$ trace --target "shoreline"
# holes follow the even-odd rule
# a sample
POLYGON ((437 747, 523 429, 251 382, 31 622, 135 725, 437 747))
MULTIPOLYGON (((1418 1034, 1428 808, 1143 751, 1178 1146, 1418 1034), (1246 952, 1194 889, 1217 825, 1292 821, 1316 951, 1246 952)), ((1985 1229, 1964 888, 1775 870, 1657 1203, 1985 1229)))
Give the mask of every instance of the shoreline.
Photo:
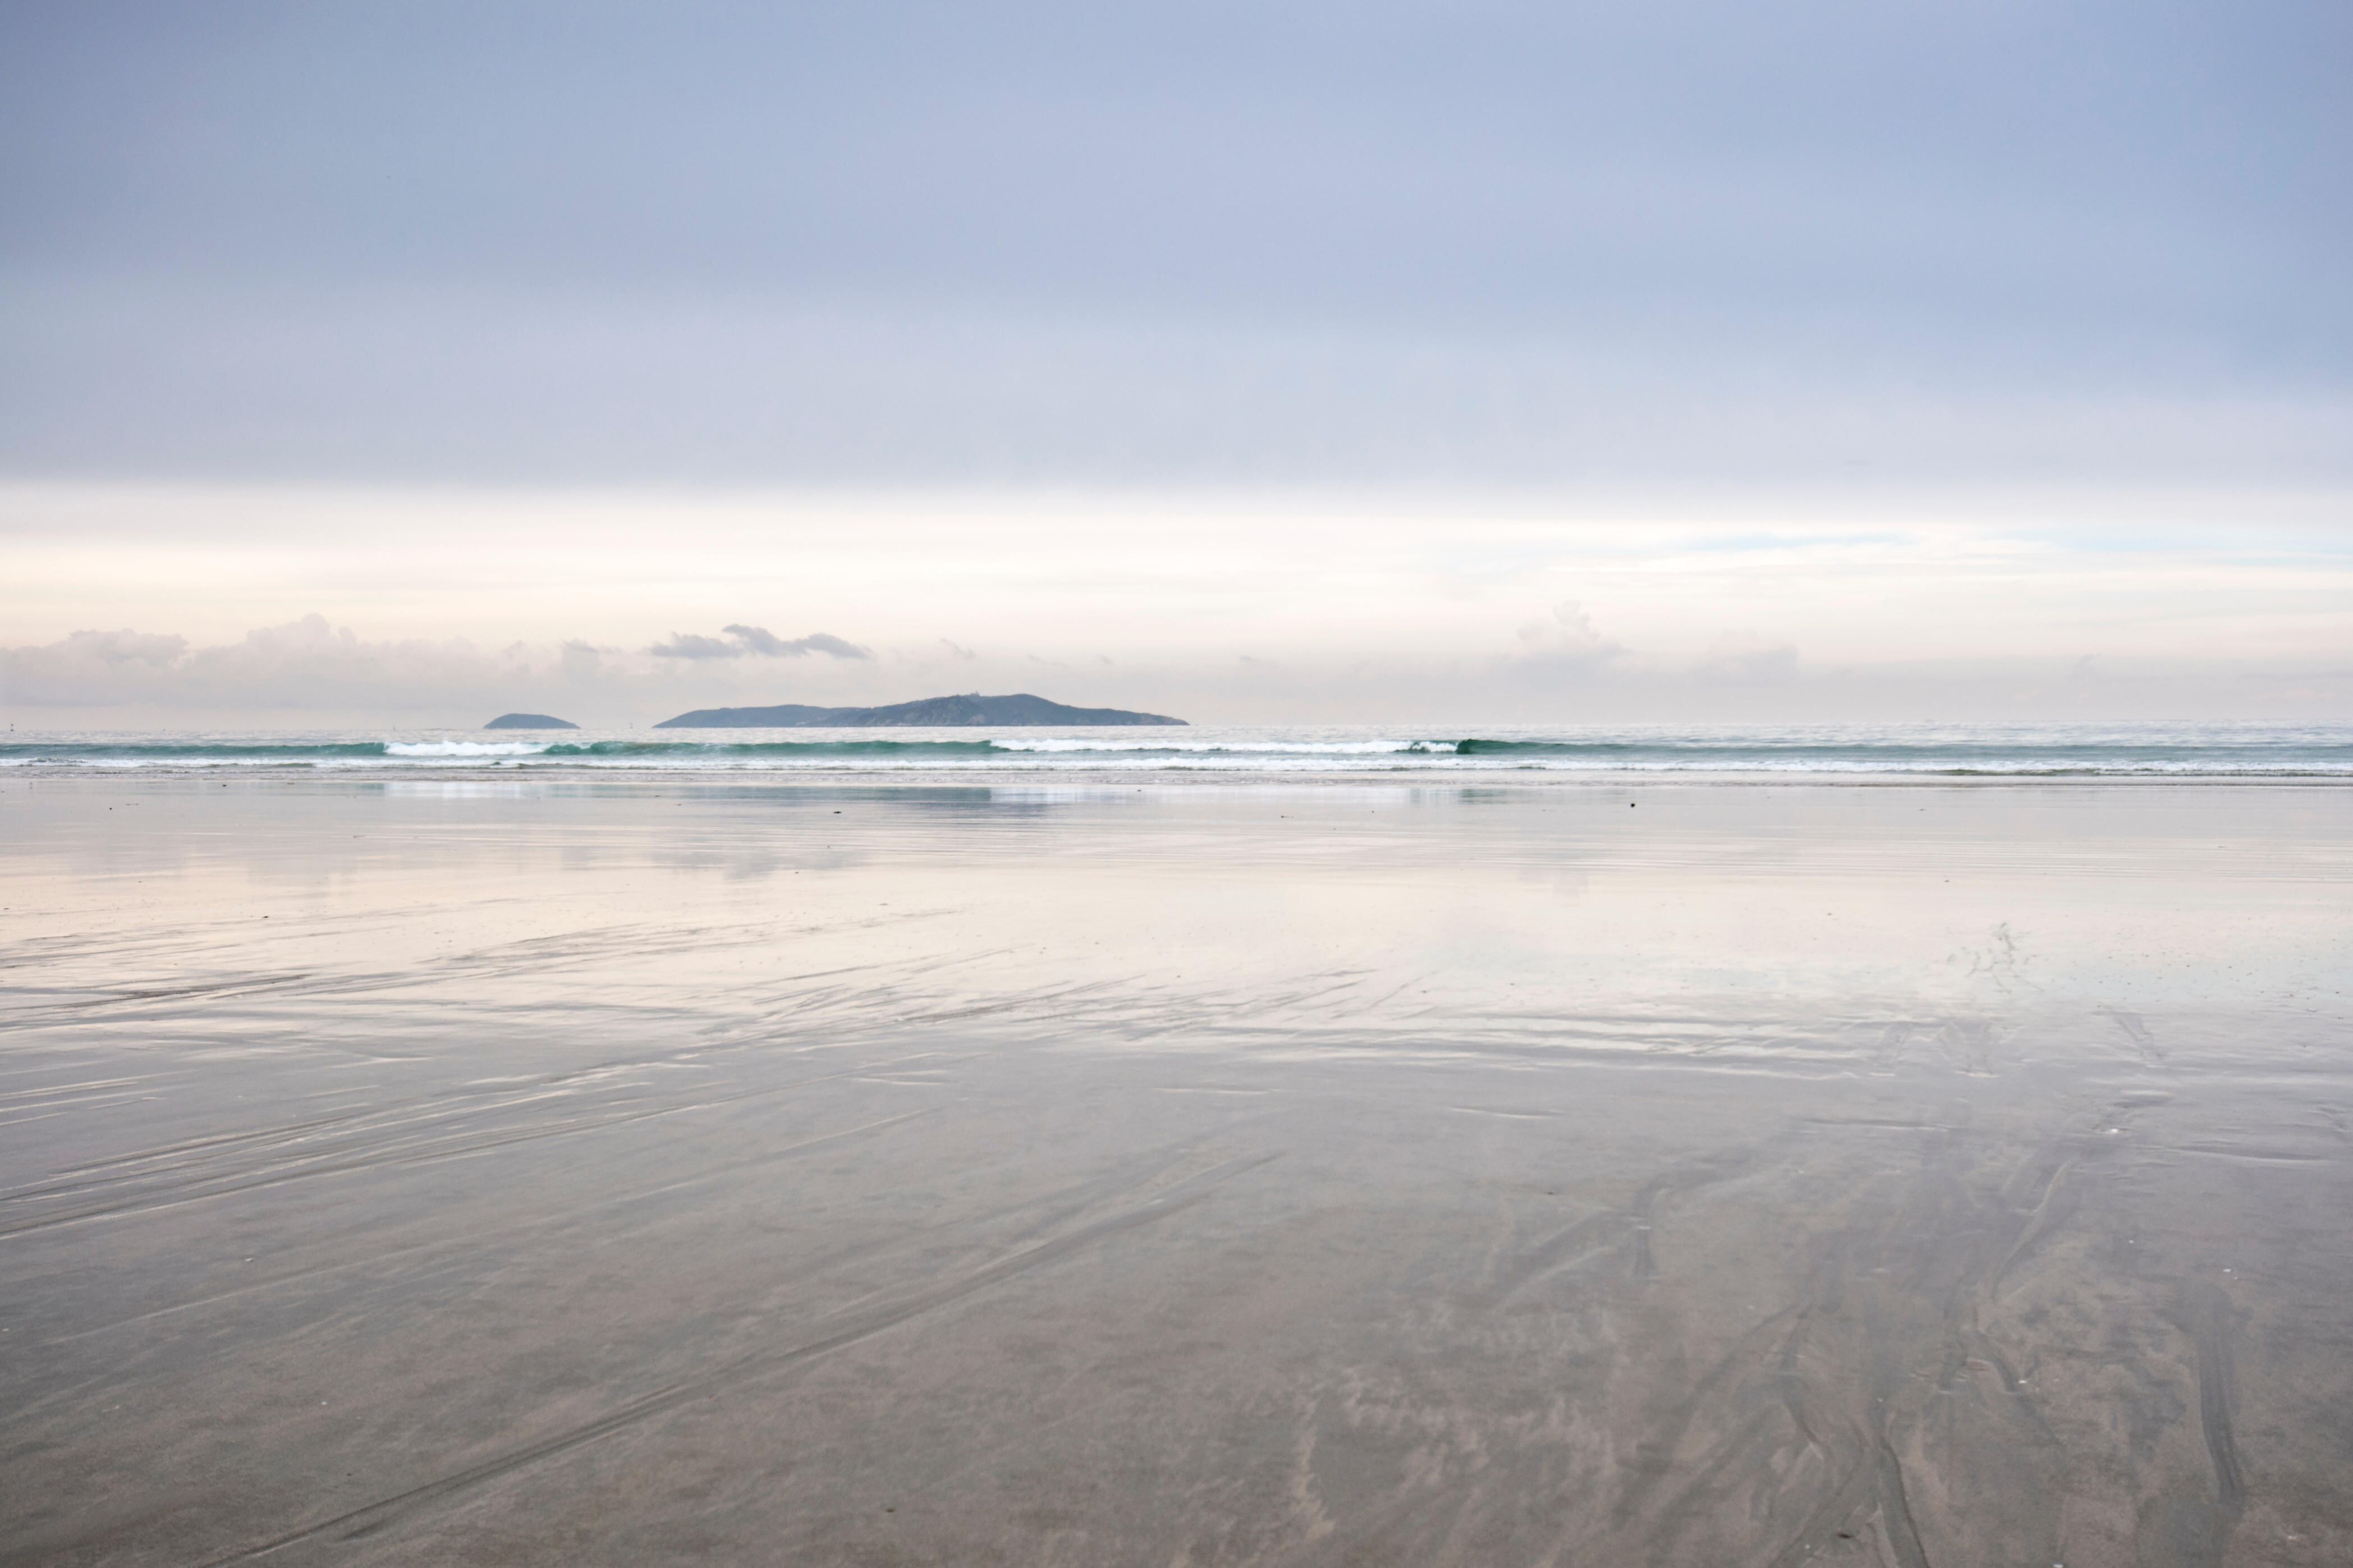
POLYGON ((438 782, 602 781, 646 784, 671 782, 970 787, 1052 784, 1094 787, 1188 788, 1333 787, 1383 785, 1544 789, 1659 787, 2197 787, 2353 788, 2353 774, 2303 773, 2126 773, 2081 770, 2042 773, 1941 772, 1841 773, 1684 770, 1576 771, 1532 767, 1484 770, 1401 767, 1377 770, 1103 769, 1024 768, 850 769, 512 763, 501 761, 464 765, 290 762, 241 763, 27 764, 0 769, 0 781, 253 778, 438 782))

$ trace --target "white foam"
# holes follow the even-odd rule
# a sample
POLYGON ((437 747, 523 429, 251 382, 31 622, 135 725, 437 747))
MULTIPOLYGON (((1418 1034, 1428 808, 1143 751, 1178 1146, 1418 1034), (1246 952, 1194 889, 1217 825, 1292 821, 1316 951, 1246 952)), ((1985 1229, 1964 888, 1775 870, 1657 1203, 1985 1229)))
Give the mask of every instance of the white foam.
POLYGON ((389 742, 385 743, 385 755, 397 757, 444 758, 502 757, 537 755, 544 752, 552 742, 447 741, 426 742, 389 742))
POLYGON ((1214 742, 1139 738, 1134 740, 1008 737, 999 734, 990 736, 991 743, 999 751, 1041 752, 1146 752, 1187 753, 1244 757, 1299 755, 1377 755, 1402 752, 1414 742, 1388 739, 1348 742, 1321 742, 1282 740, 1214 742))

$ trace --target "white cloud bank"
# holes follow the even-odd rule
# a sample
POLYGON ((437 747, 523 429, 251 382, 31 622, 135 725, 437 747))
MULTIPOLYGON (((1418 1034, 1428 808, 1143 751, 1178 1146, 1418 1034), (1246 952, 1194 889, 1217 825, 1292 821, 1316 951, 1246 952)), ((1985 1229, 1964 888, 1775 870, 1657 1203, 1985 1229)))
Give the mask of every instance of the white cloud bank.
MULTIPOLYGON (((385 721, 470 726, 507 709, 545 708, 611 725, 649 721, 707 700, 866 700, 885 688, 811 688, 806 678, 781 681, 756 668, 762 661, 824 657, 852 668, 876 663, 874 651, 825 632, 787 639, 750 625, 730 626, 724 640, 684 633, 641 651, 607 647, 575 637, 541 646, 517 640, 489 647, 468 638, 370 638, 315 613, 207 647, 177 633, 81 629, 47 643, 0 647, 0 707, 19 726, 47 728, 64 721, 100 724, 128 715, 148 721, 226 716, 245 721, 385 721)), ((921 683, 924 666, 948 662, 943 657, 896 660, 898 678, 921 683)))
POLYGON ((1172 711, 1205 722, 1398 722, 1440 726, 1525 722, 1627 722, 2105 718, 2353 718, 2353 664, 2322 668, 2162 664, 2097 658, 1920 662, 1809 669, 1796 647, 1740 629, 1721 635, 1697 658, 1648 656, 1607 635, 1574 603, 1566 603, 1492 653, 1418 658, 1375 653, 1343 658, 1178 659, 1121 663, 1101 654, 1074 661, 1026 651, 987 655, 937 638, 929 646, 837 655, 820 679, 779 679, 747 652, 681 659, 669 646, 633 651, 570 639, 553 645, 366 637, 315 614, 207 647, 175 633, 84 629, 47 643, 0 648, 0 712, 22 732, 86 729, 364 727, 373 724, 467 729, 508 710, 548 710, 596 728, 638 728, 693 707, 771 701, 885 702, 955 690, 1036 690, 1060 700, 1172 711))
POLYGON ((19 729, 320 722, 471 725, 507 709, 533 709, 602 726, 650 722, 694 707, 771 702, 872 703, 977 689, 1174 713, 1206 722, 1521 722, 2072 717, 2353 718, 2353 525, 2337 493, 1870 495, 1617 496, 752 492, 730 495, 0 485, 0 704, 19 729))
MULTIPOLYGON (((401 712, 491 694, 516 682, 543 684, 543 671, 522 647, 488 651, 464 640, 366 640, 315 614, 284 625, 256 629, 233 643, 196 647, 184 635, 83 629, 45 645, 0 648, 0 691, 10 709, 146 707, 233 710, 380 708, 401 712)), ((554 651, 543 672, 559 682, 599 670, 595 650, 575 645, 554 651)))

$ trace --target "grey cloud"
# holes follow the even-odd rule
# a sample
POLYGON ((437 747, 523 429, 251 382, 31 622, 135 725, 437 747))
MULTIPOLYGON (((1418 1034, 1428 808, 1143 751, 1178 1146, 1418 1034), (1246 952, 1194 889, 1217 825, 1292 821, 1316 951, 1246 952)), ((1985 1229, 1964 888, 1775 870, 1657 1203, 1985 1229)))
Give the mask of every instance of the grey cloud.
POLYGON ((654 645, 647 651, 660 658, 694 659, 733 658, 744 657, 747 649, 739 644, 693 634, 674 634, 668 640, 654 645))
POLYGON ((871 650, 823 631, 791 639, 779 638, 765 628, 736 624, 722 628, 726 635, 735 639, 746 652, 764 657, 801 657, 813 653, 823 653, 838 658, 865 659, 873 658, 871 650))
POLYGON ((765 628, 738 624, 732 624, 723 628, 723 633, 738 641, 747 652, 765 657, 807 653, 806 646, 786 643, 765 628))
POLYGON ((656 657, 695 660, 740 658, 745 657, 797 658, 818 652, 842 659, 871 659, 872 651, 831 634, 819 632, 795 638, 781 638, 764 627, 733 623, 723 628, 723 639, 689 633, 677 633, 646 650, 656 657))

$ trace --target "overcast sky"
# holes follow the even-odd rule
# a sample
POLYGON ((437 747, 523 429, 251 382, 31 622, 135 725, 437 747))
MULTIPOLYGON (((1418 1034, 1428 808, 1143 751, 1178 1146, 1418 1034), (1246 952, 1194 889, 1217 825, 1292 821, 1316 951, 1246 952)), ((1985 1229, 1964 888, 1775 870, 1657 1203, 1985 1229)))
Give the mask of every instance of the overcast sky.
POLYGON ((619 722, 702 695, 879 699, 1015 684, 1073 700, 1187 700, 1206 718, 1368 718, 1472 704, 1484 716, 2144 710, 2353 713, 2353 7, 2326 3, 1433 5, 117 5, 82 0, 0 6, 0 694, 15 721, 288 710, 460 721, 512 687, 619 722))

